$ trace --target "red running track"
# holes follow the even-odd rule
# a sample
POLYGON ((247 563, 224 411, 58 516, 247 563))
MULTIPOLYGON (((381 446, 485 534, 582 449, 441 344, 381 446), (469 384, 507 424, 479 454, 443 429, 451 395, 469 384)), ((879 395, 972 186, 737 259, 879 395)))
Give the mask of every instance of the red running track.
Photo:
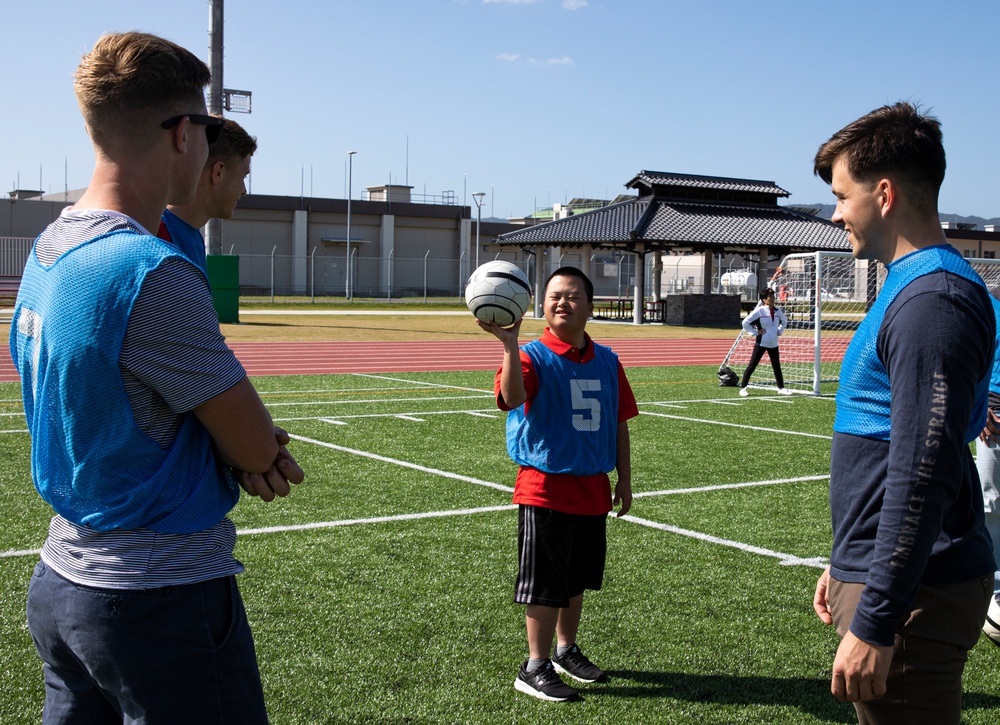
MULTIPOLYGON (((500 366, 503 348, 494 340, 476 341, 329 342, 285 342, 231 343, 231 347, 251 376, 355 373, 378 373, 468 370, 494 370, 500 366)), ((731 339, 639 339, 605 340, 601 342, 612 347, 625 367, 696 365, 719 365, 733 344, 731 339)), ((0 382, 18 381, 18 377, 9 356, 0 354, 0 382)))
MULTIPOLYGON (((502 361, 502 346, 495 340, 477 341, 415 341, 374 343, 352 342, 326 343, 232 343, 232 348, 250 375, 275 375, 473 370, 496 370, 502 361)), ((614 349, 625 367, 720 364, 733 343, 725 340, 628 339, 624 340, 600 341, 614 349)))

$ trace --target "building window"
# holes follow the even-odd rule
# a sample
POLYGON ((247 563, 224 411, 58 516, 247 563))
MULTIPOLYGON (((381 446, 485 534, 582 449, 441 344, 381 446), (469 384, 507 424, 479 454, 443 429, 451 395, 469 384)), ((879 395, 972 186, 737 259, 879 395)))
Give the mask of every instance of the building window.
POLYGON ((996 258, 995 253, 995 251, 988 250, 984 250, 983 254, 983 258, 986 259, 994 259, 996 258))

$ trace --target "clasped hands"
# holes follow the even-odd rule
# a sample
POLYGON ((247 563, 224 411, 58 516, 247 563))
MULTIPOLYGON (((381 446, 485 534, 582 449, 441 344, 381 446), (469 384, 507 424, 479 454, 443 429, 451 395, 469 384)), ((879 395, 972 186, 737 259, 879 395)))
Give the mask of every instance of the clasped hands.
POLYGON ((240 485, 247 494, 261 498, 265 502, 273 501, 277 497, 284 497, 289 495, 291 488, 290 483, 298 484, 304 480, 304 472, 285 447, 290 440, 288 433, 278 426, 274 426, 275 437, 278 444, 279 452, 270 468, 262 473, 250 473, 234 469, 234 473, 240 485))

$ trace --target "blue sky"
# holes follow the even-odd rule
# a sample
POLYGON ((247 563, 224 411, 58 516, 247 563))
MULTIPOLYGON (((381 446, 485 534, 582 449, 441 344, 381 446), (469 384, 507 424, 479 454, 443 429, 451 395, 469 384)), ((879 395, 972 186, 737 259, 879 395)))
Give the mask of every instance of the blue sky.
MULTIPOLYGON (((1000 217, 1000 96, 995 89, 1000 70, 995 34, 1000 24, 1000 3, 990 0, 909 0, 818 2, 799 0, 299 0, 229 0, 225 7, 225 87, 253 91, 253 114, 232 116, 259 139, 251 180, 253 193, 345 197, 348 151, 353 150, 352 192, 388 182, 410 184, 416 194, 451 192, 471 207, 473 192, 486 191, 482 216, 526 215, 533 208, 581 196, 611 198, 641 169, 771 180, 792 193, 788 203, 832 202, 828 187, 811 174, 814 151, 831 133, 871 109, 903 98, 920 102, 942 120, 949 165, 940 203, 941 212, 1000 217)), ((8 2, 0 14, 0 98, 4 99, 0 122, 0 194, 17 186, 55 192, 87 185, 94 157, 72 94, 72 74, 81 56, 103 32, 139 29, 164 36, 208 59, 208 0, 148 3, 131 0, 8 2)))

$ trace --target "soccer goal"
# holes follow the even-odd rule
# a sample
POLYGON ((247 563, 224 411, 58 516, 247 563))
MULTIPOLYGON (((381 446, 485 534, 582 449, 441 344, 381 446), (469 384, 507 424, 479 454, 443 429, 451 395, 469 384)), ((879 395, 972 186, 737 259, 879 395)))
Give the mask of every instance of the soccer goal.
POLYGON ((1000 297, 1000 260, 994 259, 969 259, 968 261, 980 276, 984 282, 986 286, 994 296, 1000 297))
MULTIPOLYGON (((787 255, 783 258, 767 286, 775 290, 775 303, 787 316, 788 326, 780 339, 779 349, 785 387, 794 392, 821 394, 823 383, 837 383, 844 352, 867 309, 868 300, 874 300, 880 281, 877 264, 857 260, 848 252, 817 252, 787 255)), ((719 371, 721 384, 736 385, 748 363, 754 346, 754 338, 740 331, 719 371)), ((776 382, 766 354, 753 374, 748 387, 766 390, 777 390, 776 382)))
MULTIPOLYGON (((785 387, 795 392, 821 394, 823 384, 837 384, 843 356, 855 330, 880 289, 885 277, 885 268, 879 264, 856 259, 848 252, 818 252, 787 255, 767 285, 775 290, 776 306, 784 311, 788 319, 788 327, 780 339, 780 356, 785 387)), ((755 340, 740 332, 719 369, 720 385, 737 385, 749 361, 755 340)), ((1000 297, 1000 259, 968 259, 993 295, 1000 297)), ((748 382, 748 387, 776 391, 776 383, 766 354, 748 382)))

